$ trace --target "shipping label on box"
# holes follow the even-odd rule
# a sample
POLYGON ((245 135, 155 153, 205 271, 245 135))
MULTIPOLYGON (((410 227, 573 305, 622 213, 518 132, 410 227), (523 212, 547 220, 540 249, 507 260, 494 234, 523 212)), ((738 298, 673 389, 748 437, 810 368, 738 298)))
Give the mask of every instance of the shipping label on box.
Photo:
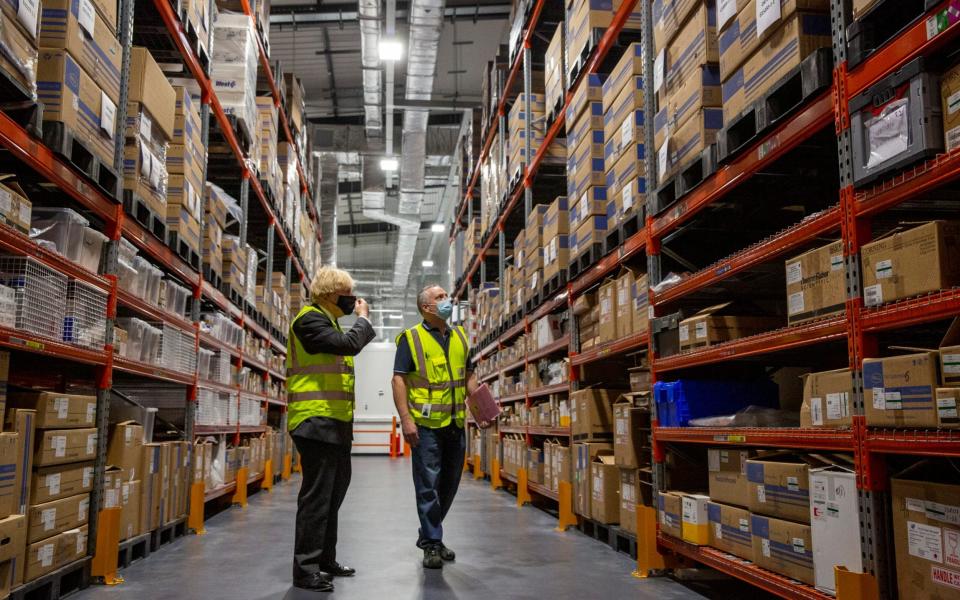
POLYGON ((759 566, 811 585, 815 585, 813 554, 809 525, 753 514, 751 518, 751 529, 753 544, 753 561, 759 566))
POLYGON ((842 241, 836 241, 824 247, 813 249, 785 262, 788 324, 802 323, 829 315, 840 314, 845 310, 846 292, 846 277, 842 241))
POLYGON ((866 422, 869 426, 892 427, 936 427, 937 414, 934 391, 938 384, 937 370, 938 356, 934 351, 877 359, 864 359, 863 364, 864 407, 866 422))
POLYGON ((849 369, 842 369, 832 371, 807 374, 804 378, 803 402, 800 413, 801 427, 848 427, 852 424, 851 417, 852 412, 851 401, 853 394, 853 381, 849 369))
POLYGON ((750 512, 745 509, 711 501, 707 506, 709 526, 709 545, 713 547, 747 560, 753 560, 753 546, 750 522, 751 518, 750 512))

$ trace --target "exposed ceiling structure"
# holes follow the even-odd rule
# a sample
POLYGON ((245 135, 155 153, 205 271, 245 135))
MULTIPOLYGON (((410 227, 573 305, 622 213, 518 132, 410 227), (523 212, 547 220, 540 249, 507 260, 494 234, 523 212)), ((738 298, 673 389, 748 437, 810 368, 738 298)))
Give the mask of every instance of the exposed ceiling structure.
POLYGON ((316 164, 323 166, 318 189, 324 216, 325 255, 332 254, 337 265, 350 271, 358 283, 357 292, 370 300, 376 312, 372 316, 381 338, 390 339, 403 327, 416 323, 415 294, 429 282, 449 286, 447 225, 459 196, 459 167, 451 157, 481 97, 481 76, 486 60, 493 56, 505 36, 510 0, 371 0, 337 1, 273 0, 271 10, 270 54, 286 72, 294 72, 302 79, 307 99, 307 117, 312 126, 316 164), (382 40, 399 40, 403 52, 399 60, 382 60, 379 45, 382 40), (395 157, 399 163, 396 171, 385 171, 379 162, 385 157, 395 157), (431 229, 436 222, 444 225, 442 232, 431 229))

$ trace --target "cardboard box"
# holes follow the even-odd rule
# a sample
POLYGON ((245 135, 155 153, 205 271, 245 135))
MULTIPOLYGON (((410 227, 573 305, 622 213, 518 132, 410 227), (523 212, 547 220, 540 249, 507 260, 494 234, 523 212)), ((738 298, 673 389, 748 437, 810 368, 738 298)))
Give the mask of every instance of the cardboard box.
POLYGON ((837 467, 810 469, 811 513, 811 536, 816 587, 836 595, 834 566, 839 565, 852 572, 863 573, 861 552, 858 498, 855 471, 837 467))
POLYGON ((143 446, 143 464, 141 470, 141 499, 140 522, 140 532, 145 533, 153 530, 160 526, 160 510, 162 489, 161 470, 163 456, 162 445, 158 443, 150 443, 143 446))
POLYGON ((863 272, 864 303, 868 306, 875 306, 896 300, 960 285, 960 260, 953 251, 960 242, 960 221, 932 221, 905 231, 897 232, 865 245, 861 249, 863 272))
POLYGON ((649 396, 645 393, 620 395, 613 405, 614 433, 614 452, 617 466, 626 469, 635 469, 649 464, 651 458, 642 454, 645 450, 649 450, 643 431, 650 429, 650 412, 649 407, 635 406, 635 399, 639 396, 649 396))
POLYGON ((751 515, 749 511, 745 509, 711 501, 707 507, 708 519, 710 524, 708 545, 747 560, 753 561, 753 547, 750 523, 751 515))
POLYGON ((811 585, 815 584, 812 546, 809 525, 753 514, 751 518, 751 529, 753 545, 753 561, 759 566, 811 585))
POLYGON ((622 267, 620 276, 615 280, 616 310, 615 326, 616 328, 615 339, 621 339, 637 333, 637 316, 635 311, 636 271, 628 267, 622 267))
POLYGON ((121 541, 135 537, 141 533, 140 526, 141 482, 138 480, 122 482, 121 487, 120 501, 121 505, 120 536, 121 541))
POLYGON ((830 315, 841 314, 845 311, 846 291, 846 278, 843 251, 843 242, 839 240, 804 253, 785 262, 787 307, 788 323, 792 325, 806 322, 830 315))
POLYGON ((941 382, 944 386, 951 387, 960 387, 960 319, 954 319, 940 343, 939 351, 941 382))
POLYGON ((748 450, 741 450, 721 448, 708 449, 708 480, 709 496, 713 501, 727 505, 746 507, 750 506, 750 495, 751 489, 749 485, 746 472, 748 459, 754 456, 755 452, 748 450))
POLYGON ((5 421, 5 428, 15 431, 18 435, 17 450, 17 467, 15 477, 16 501, 14 513, 25 514, 27 509, 31 502, 31 488, 33 461, 33 450, 34 446, 36 413, 32 410, 20 409, 12 409, 6 412, 5 421))
POLYGON ((561 234, 569 234, 570 230, 568 207, 568 198, 564 196, 559 196, 548 206, 543 217, 543 229, 542 236, 545 246, 547 241, 552 239, 561 234))
MULTIPOLYGON (((32 210, 32 203, 26 198, 25 193, 18 183, 15 174, 0 175, 0 204, 0 221, 22 233, 28 234, 30 229, 32 210)), ((0 358, 0 376, 5 385, 9 368, 9 352, 0 354, 6 358, 0 358)), ((13 311, 9 311, 2 322, 9 327, 15 327, 16 322, 12 315, 13 311)), ((5 398, 5 388, 1 397, 5 398)))
POLYGON ((694 8, 700 4, 699 0, 653 0, 652 5, 653 34, 655 48, 659 50, 666 47, 667 43, 671 41, 694 8))
POLYGON ((82 429, 70 429, 46 430, 38 432, 35 445, 34 466, 44 466, 91 460, 95 459, 97 444, 97 428, 84 428, 82 429))
POLYGON ((603 186, 593 186, 588 188, 578 197, 576 202, 571 207, 568 214, 571 233, 576 233, 576 229, 587 222, 590 217, 595 216, 605 216, 607 212, 607 201, 606 188, 603 186))
POLYGON ((37 69, 38 99, 44 103, 43 120, 61 122, 86 144, 87 148, 104 163, 114 165, 114 140, 116 133, 116 105, 105 95, 97 84, 81 67, 71 54, 61 49, 42 48, 37 69))
POLYGON ((782 325, 781 319, 774 317, 733 315, 743 310, 732 303, 728 302, 703 309, 691 317, 682 320, 679 325, 680 349, 685 350, 710 346, 772 330, 782 325))
POLYGON ((683 492, 676 492, 669 491, 658 493, 658 501, 660 524, 660 528, 662 532, 678 539, 682 539, 682 532, 683 492))
POLYGON ((663 57, 663 83, 658 92, 667 95, 682 85, 694 70, 701 65, 717 62, 719 58, 715 3, 711 2, 697 3, 697 7, 682 27, 674 40, 669 43, 663 57))
POLYGON ((942 74, 941 79, 941 95, 944 126, 945 147, 948 152, 960 146, 960 64, 942 74))
POLYGON ((607 165, 608 169, 605 176, 605 184, 608 189, 608 194, 616 199, 620 192, 629 182, 639 180, 643 183, 639 185, 645 190, 646 164, 645 144, 632 142, 625 145, 624 149, 620 153, 616 163, 607 165))
MULTIPOLYGON (((602 75, 593 73, 580 80, 579 85, 573 90, 573 94, 570 102, 566 109, 565 116, 566 123, 572 124, 576 122, 592 103, 600 103, 600 115, 602 118, 603 79, 602 75)), ((568 143, 571 143, 569 136, 568 143)))
POLYGON ((707 495, 699 494, 686 494, 682 495, 682 538, 686 541, 698 545, 708 545, 710 535, 707 511, 707 505, 710 499, 707 495))
POLYGON ((612 121, 619 122, 632 108, 643 109, 644 87, 642 82, 643 68, 643 44, 635 42, 625 48, 619 60, 603 83, 602 90, 602 99, 604 111, 605 137, 608 130, 606 125, 612 121))
POLYGON ((63 566, 87 556, 88 544, 88 525, 69 530, 57 536, 58 542, 58 555, 59 565, 63 566))
MULTIPOLYGON (((794 520, 799 522, 808 523, 810 518, 809 471, 809 462, 814 459, 797 455, 783 453, 750 459, 746 461, 749 501, 748 507, 752 513, 794 520)), ((754 525, 754 536, 757 532, 754 525)))
POLYGON ((638 471, 635 469, 620 469, 620 504, 619 523, 620 529, 636 536, 637 532, 637 518, 636 511, 639 500, 639 488, 638 471))
POLYGON ((94 466, 92 462, 85 463, 73 463, 39 468, 32 474, 32 504, 36 505, 92 491, 94 476, 94 466))
POLYGON ((957 541, 960 537, 960 526, 956 517, 960 512, 960 478, 948 469, 938 469, 932 464, 922 463, 890 479, 893 530, 895 546, 899 600, 944 600, 957 598, 960 584, 960 558, 957 541))
POLYGON ((749 0, 717 0, 718 31, 722 32, 731 26, 735 21, 734 17, 736 17, 739 11, 743 10, 749 2, 749 0))
POLYGON ((607 233, 608 227, 607 219, 605 214, 601 215, 590 215, 578 226, 572 242, 568 242, 570 246, 571 260, 589 252, 594 245, 602 244, 607 233))
POLYGON ((866 423, 870 426, 881 427, 936 427, 937 415, 934 391, 938 385, 937 368, 939 360, 936 351, 911 354, 877 359, 864 359, 863 364, 864 407, 866 423))
POLYGON ((70 529, 81 526, 87 522, 90 508, 90 493, 83 493, 77 495, 31 506, 28 512, 28 519, 29 525, 27 535, 28 543, 33 543, 70 529))
POLYGON ((722 106, 721 82, 718 67, 714 64, 696 65, 691 73, 675 86, 667 95, 666 101, 655 116, 655 145, 659 145, 668 133, 679 129, 702 108, 716 108, 722 106))
POLYGON ((960 388, 937 388, 935 393, 937 416, 937 428, 956 428, 960 427, 960 414, 958 414, 958 406, 960 406, 960 388))
POLYGON ((761 44, 779 26, 799 10, 808 13, 828 13, 830 9, 829 0, 780 0, 778 12, 777 6, 766 0, 760 3, 765 16, 758 27, 756 0, 740 0, 745 5, 736 13, 736 18, 728 21, 728 26, 722 29, 719 38, 719 65, 722 78, 726 80, 761 44))
POLYGON ((591 508, 591 515, 594 520, 602 524, 613 524, 618 522, 620 507, 620 470, 615 463, 615 457, 610 454, 600 454, 593 461, 590 468, 592 485, 591 508))
POLYGON ((722 85, 723 105, 723 117, 726 122, 730 122, 739 115, 751 104, 764 96, 771 87, 785 77, 809 55, 820 48, 829 48, 831 44, 831 27, 829 15, 824 13, 795 12, 791 17, 784 19, 782 25, 772 29, 767 39, 744 61, 742 66, 731 73, 722 85))
MULTIPOLYGON (((611 171, 615 171, 617 166, 626 153, 630 151, 634 157, 644 152, 645 128, 645 115, 642 108, 629 109, 625 114, 620 115, 616 121, 611 121, 606 127, 611 131, 604 133, 604 159, 607 170, 607 186, 610 186, 611 171)), ((634 176, 638 173, 644 174, 646 170, 642 167, 635 167, 634 176)), ((619 172, 624 171, 625 165, 621 165, 619 172)))
POLYGON ((96 423, 96 396, 70 394, 54 392, 13 392, 8 397, 8 405, 15 408, 31 409, 36 411, 36 427, 43 429, 60 429, 90 427, 94 427, 96 423))
POLYGON ((602 129, 594 129, 585 132, 585 139, 581 140, 567 159, 567 196, 572 197, 579 197, 583 194, 592 186, 604 186, 605 180, 604 144, 602 129))
POLYGON ((716 141, 717 133, 723 126, 724 119, 722 110, 714 108, 704 108, 692 117, 681 127, 674 132, 665 131, 660 137, 664 140, 657 148, 658 182, 661 184, 698 156, 703 150, 716 141))
POLYGON ((613 449, 609 442, 573 442, 572 470, 574 493, 574 509, 576 514, 588 517, 592 516, 591 509, 592 484, 591 469, 594 458, 601 454, 612 455, 613 449))
POLYGON ((849 427, 852 423, 851 417, 852 411, 851 400, 853 396, 853 385, 851 373, 848 368, 825 372, 811 373, 804 376, 803 402, 800 413, 801 427, 849 427))
POLYGON ((18 458, 19 437, 18 433, 12 432, 0 433, 0 469, 5 475, 0 481, 0 520, 19 511, 19 489, 17 485, 17 479, 21 474, 18 458))
POLYGON ((3 582, 2 586, 7 589, 18 586, 23 580, 26 546, 27 517, 23 514, 15 514, 0 520, 0 537, 4 542, 0 547, 0 562, 4 566, 0 566, 3 582))
POLYGON ((107 456, 107 464, 122 468, 127 472, 131 480, 140 478, 143 460, 143 445, 144 431, 142 426, 133 421, 124 421, 111 427, 109 438, 107 456))
POLYGON ((130 76, 128 101, 141 103, 153 120, 154 127, 158 127, 168 141, 173 138, 176 107, 176 93, 147 48, 134 46, 131 51, 130 62, 130 76))
POLYGON ((571 450, 568 446, 564 446, 557 442, 554 446, 552 455, 551 474, 552 480, 551 485, 551 489, 558 491, 561 482, 572 483, 571 460, 572 462, 571 450))
POLYGON ((617 303, 617 283, 615 279, 609 279, 600 286, 598 294, 600 309, 599 334, 599 340, 601 343, 613 341, 618 338, 618 331, 617 318, 618 314, 617 303))
POLYGON ((602 440, 613 441, 613 402, 620 394, 620 390, 593 388, 571 392, 570 396, 571 408, 571 434, 575 440, 602 440))

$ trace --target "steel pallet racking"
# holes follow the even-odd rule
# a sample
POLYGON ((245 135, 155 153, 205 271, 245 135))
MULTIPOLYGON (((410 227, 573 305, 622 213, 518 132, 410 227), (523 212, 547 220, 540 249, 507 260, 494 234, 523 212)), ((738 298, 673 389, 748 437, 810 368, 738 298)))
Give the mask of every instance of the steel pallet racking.
MULTIPOLYGON (((951 430, 878 429, 867 426, 864 416, 863 359, 879 355, 879 334, 960 316, 960 292, 950 289, 873 308, 865 307, 860 295, 859 248, 871 238, 870 222, 888 210, 960 179, 960 153, 943 154, 890 176, 864 189, 853 188, 848 100, 916 57, 930 58, 955 45, 960 33, 960 22, 944 17, 952 2, 927 2, 923 15, 905 26, 859 64, 848 68, 846 31, 852 20, 849 0, 831 0, 833 76, 829 91, 812 97, 769 132, 758 135, 745 148, 661 213, 649 193, 645 227, 568 283, 562 293, 567 303, 598 285, 624 263, 645 253, 653 316, 663 316, 678 305, 696 303, 697 295, 765 264, 787 257, 829 235, 842 238, 849 294, 843 315, 660 358, 655 343, 642 334, 579 352, 575 325, 570 335, 570 359, 575 375, 577 366, 636 352, 648 352, 653 380, 702 366, 771 359, 802 347, 846 346, 845 360, 855 377, 854 415, 850 429, 661 427, 654 423, 654 485, 663 490, 664 458, 675 445, 761 447, 852 453, 857 471, 865 576, 862 590, 876 589, 880 597, 894 597, 896 570, 891 568, 892 536, 888 529, 889 504, 887 458, 897 454, 910 457, 960 457, 960 434, 951 430), (749 240, 725 257, 715 257, 668 288, 653 290, 664 278, 664 241, 717 204, 738 202, 738 192, 814 138, 831 132, 836 134, 839 187, 835 202, 758 240, 749 240)), ((687 558, 712 567, 784 598, 825 598, 829 595, 714 549, 695 546, 658 532, 650 542, 663 554, 687 558)), ((503 229, 519 204, 520 192, 527 195, 539 168, 541 154, 563 125, 562 110, 539 154, 526 169, 520 186, 511 193, 478 253, 465 268, 454 295, 459 298, 477 281, 487 282, 485 255, 497 237, 501 282, 505 253, 503 229)), ((451 230, 451 240, 463 221, 472 219, 474 193, 480 166, 467 181, 466 193, 451 230)), ((476 356, 482 361, 511 342, 521 331, 515 326, 495 336, 476 356)), ((644 2, 645 74, 653 73, 652 26, 648 0, 644 2)), ((486 155, 510 97, 503 96, 490 131, 486 131, 477 165, 486 155)), ((513 62, 507 83, 511 83, 529 53, 529 35, 534 27, 528 22, 523 53, 513 62)), ((618 18, 604 36, 606 46, 615 38, 624 19, 618 18)), ((602 42, 590 59, 592 71, 608 49, 602 42)), ((656 173, 655 158, 647 152, 647 173, 656 173)), ((633 2, 625 2, 617 13, 619 18, 634 8, 633 2)), ((653 94, 647 94, 646 114, 654 114, 653 94)), ((646 148, 654 148, 652 128, 646 128, 646 148)), ((529 433, 529 427, 503 428, 512 433, 529 433)))

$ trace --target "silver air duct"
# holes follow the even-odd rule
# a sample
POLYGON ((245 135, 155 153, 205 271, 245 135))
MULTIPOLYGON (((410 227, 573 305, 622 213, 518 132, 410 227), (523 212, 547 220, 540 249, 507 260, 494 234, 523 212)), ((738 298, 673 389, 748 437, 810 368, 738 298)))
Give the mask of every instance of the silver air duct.
POLYGON ((361 53, 363 74, 362 78, 366 135, 378 138, 383 128, 383 115, 380 61, 379 56, 380 28, 381 17, 380 10, 381 0, 358 0, 359 21, 361 34, 361 53))
POLYGON ((337 250, 337 228, 338 176, 339 164, 336 153, 318 153, 318 166, 317 170, 319 182, 317 187, 319 195, 318 207, 319 211, 321 235, 320 258, 322 265, 336 264, 337 250))

